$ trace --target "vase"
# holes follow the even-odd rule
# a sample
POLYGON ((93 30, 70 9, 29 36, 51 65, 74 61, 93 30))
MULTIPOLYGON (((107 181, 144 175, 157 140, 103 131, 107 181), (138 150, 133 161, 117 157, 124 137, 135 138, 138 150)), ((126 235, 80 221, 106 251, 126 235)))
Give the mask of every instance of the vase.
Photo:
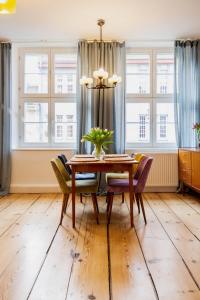
POLYGON ((105 154, 104 149, 103 151, 102 145, 95 145, 94 149, 92 153, 93 156, 95 156, 95 158, 99 159, 103 159, 103 158, 105 154))

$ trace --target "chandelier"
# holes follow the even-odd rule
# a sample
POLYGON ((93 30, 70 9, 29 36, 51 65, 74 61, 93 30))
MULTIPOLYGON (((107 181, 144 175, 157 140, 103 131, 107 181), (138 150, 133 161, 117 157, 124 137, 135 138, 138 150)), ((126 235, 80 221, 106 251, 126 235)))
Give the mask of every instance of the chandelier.
MULTIPOLYGON (((82 77, 80 80, 80 84, 84 86, 88 89, 99 89, 97 90, 103 89, 107 89, 114 88, 118 85, 117 84, 121 82, 121 77, 116 74, 114 74, 110 77, 108 78, 109 75, 107 71, 105 71, 102 67, 92 73, 94 78, 83 76, 82 77), (94 79, 95 79, 96 79, 96 85, 93 85, 94 79), (109 85, 106 84, 107 81, 109 85)), ((99 25, 100 31, 100 43, 103 43, 102 34, 102 28, 105 23, 105 20, 101 19, 100 18, 97 22, 98 27, 99 25)))
POLYGON ((0 0, 0 14, 10 14, 15 13, 16 9, 16 0, 0 0))

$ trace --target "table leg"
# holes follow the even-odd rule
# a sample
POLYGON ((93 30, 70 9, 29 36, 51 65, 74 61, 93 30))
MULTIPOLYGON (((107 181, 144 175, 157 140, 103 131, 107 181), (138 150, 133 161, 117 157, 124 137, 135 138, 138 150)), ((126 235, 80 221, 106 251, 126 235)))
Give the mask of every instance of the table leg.
POLYGON ((73 167, 73 164, 72 166, 72 225, 74 229, 75 227, 75 198, 76 194, 75 185, 75 171, 73 167))
POLYGON ((135 226, 134 225, 133 218, 133 199, 134 195, 133 190, 133 171, 132 164, 129 168, 129 189, 130 205, 130 217, 131 227, 135 226))

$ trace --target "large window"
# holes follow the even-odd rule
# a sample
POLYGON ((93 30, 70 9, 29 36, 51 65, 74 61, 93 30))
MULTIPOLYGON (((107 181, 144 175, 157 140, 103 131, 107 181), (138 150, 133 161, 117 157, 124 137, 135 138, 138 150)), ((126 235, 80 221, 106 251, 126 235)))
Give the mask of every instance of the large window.
POLYGON ((128 49, 126 59, 126 140, 126 144, 128 148, 135 147, 171 147, 176 146, 174 116, 173 91, 174 65, 174 61, 173 50, 169 49, 128 49))
POLYGON ((74 49, 49 48, 47 49, 29 48, 20 50, 20 84, 19 88, 20 92, 20 110, 21 114, 20 123, 20 145, 24 147, 59 147, 65 146, 74 147, 76 139, 76 53, 74 49))

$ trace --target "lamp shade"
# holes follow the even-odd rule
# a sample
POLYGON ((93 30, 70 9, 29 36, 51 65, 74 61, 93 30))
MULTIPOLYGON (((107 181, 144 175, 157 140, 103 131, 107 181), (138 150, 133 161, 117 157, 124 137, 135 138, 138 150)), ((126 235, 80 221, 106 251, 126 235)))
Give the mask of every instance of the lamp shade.
POLYGON ((0 14, 11 14, 16 12, 16 0, 0 0, 0 14))

